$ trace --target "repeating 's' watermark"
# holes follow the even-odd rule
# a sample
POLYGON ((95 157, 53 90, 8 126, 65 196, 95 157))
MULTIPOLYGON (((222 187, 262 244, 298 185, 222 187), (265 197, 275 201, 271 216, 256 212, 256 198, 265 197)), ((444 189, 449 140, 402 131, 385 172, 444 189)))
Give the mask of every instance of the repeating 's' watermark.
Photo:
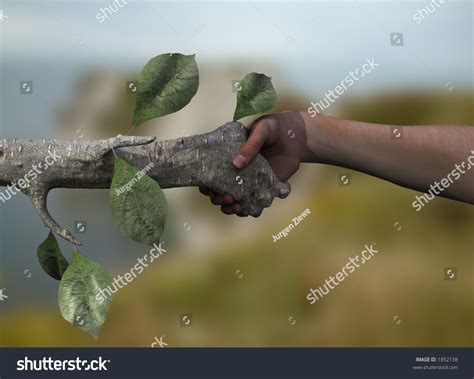
POLYGON ((126 286, 130 283, 139 275, 156 259, 163 255, 166 251, 162 246, 162 242, 160 242, 159 245, 153 244, 153 248, 146 254, 142 258, 138 258, 136 264, 127 272, 123 276, 119 275, 113 279, 113 284, 106 287, 102 289, 97 293, 95 297, 97 301, 101 304, 109 297, 120 289, 126 286))
POLYGON ((429 191, 420 196, 421 195, 416 195, 416 200, 412 202, 412 206, 418 212, 426 205, 437 196, 441 194, 445 190, 449 188, 453 183, 461 178, 468 171, 474 166, 474 149, 471 152, 472 155, 468 156, 466 160, 460 163, 456 163, 454 169, 438 182, 436 181, 430 185, 429 191))
POLYGON ((375 62, 375 58, 365 60, 367 61, 360 68, 356 68, 355 71, 350 70, 348 74, 344 78, 333 90, 329 90, 324 93, 324 97, 317 102, 310 102, 311 106, 306 110, 310 113, 311 117, 315 117, 319 113, 325 110, 341 96, 345 93, 346 90, 350 87, 357 81, 373 71, 379 64, 375 62))
POLYGON ((362 265, 370 260, 373 256, 379 252, 379 251, 374 248, 375 243, 372 243, 370 246, 366 244, 364 249, 361 253, 356 255, 355 258, 350 257, 346 265, 342 267, 341 271, 337 272, 334 276, 330 276, 325 280, 324 284, 315 289, 311 288, 307 296, 307 300, 312 304, 319 300, 326 295, 343 281, 358 268, 362 265))

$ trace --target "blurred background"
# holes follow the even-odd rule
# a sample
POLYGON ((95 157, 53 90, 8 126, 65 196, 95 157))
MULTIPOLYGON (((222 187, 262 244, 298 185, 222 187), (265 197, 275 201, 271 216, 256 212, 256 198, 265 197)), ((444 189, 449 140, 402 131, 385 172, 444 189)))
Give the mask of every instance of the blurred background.
MULTIPOLYGON (((291 180, 293 192, 286 200, 278 200, 257 219, 225 216, 194 188, 166 190, 169 212, 164 245, 168 252, 125 288, 116 293, 98 342, 62 319, 57 304, 58 283, 42 272, 35 250, 48 234, 28 198, 20 194, 0 206, 0 287, 8 297, 0 302, 0 346, 150 346, 156 337, 173 346, 473 346, 474 314, 474 206, 439 198, 417 213, 410 205, 418 193, 362 174, 337 167, 313 165, 303 166, 291 180), (380 253, 313 306, 305 299, 309 289, 318 287, 368 244, 375 242, 380 253), (285 238, 273 243, 273 237, 307 208, 312 212, 285 238), (445 280, 448 266, 457 268, 456 280, 445 280), (351 173, 351 185, 341 186, 339 177, 351 173), (184 314, 192 319, 192 326, 181 326, 184 314)), ((250 72, 263 72, 271 77, 279 98, 275 111, 308 109, 311 101, 318 101, 354 70, 373 57, 380 66, 356 83, 325 111, 328 115, 366 121, 401 125, 420 124, 474 124, 473 63, 473 5, 471 1, 450 1, 438 8, 428 1, 197 2, 121 1, 33 1, 0 1, 1 103, 0 138, 40 138, 91 139, 108 137, 128 131, 134 108, 134 95, 128 86, 149 59, 164 52, 195 54, 201 74, 198 94, 183 111, 140 125, 136 133, 166 139, 209 131, 232 119, 236 94, 232 83, 250 72), (24 81, 31 89, 25 94, 24 81)), ((108 190, 55 190, 49 195, 49 209, 59 223, 73 230, 78 221, 88 227, 77 236, 84 242, 83 253, 102 264, 113 277, 129 270, 150 248, 122 237, 114 225, 108 206, 108 190)), ((61 240, 62 251, 70 259, 73 247, 61 240)))

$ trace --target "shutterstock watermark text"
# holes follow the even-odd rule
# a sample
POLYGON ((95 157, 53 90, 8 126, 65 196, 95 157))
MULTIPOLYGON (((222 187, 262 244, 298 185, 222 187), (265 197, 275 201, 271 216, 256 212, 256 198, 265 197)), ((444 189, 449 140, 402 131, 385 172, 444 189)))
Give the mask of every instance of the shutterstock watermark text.
POLYGON ((348 74, 344 78, 333 90, 326 91, 323 98, 317 102, 310 102, 311 106, 306 110, 310 113, 311 117, 315 117, 319 113, 325 110, 341 96, 345 93, 346 90, 350 87, 357 81, 373 71, 379 64, 375 62, 375 58, 367 59, 365 63, 361 67, 354 70, 350 70, 348 74))
POLYGON ((457 162, 454 166, 454 169, 438 182, 436 181, 430 185, 430 190, 422 195, 417 195, 415 201, 413 201, 412 206, 418 212, 426 205, 437 196, 441 194, 445 190, 449 188, 453 183, 461 178, 468 171, 474 166, 474 150, 472 150, 466 160, 458 164, 457 162))
POLYGON ((346 265, 342 267, 341 271, 337 272, 334 276, 330 276, 326 279, 324 284, 315 289, 311 288, 307 296, 307 300, 312 304, 319 300, 326 295, 360 267, 367 262, 379 252, 379 251, 374 248, 375 243, 372 243, 369 247, 366 243, 364 250, 359 254, 354 257, 350 257, 346 265))

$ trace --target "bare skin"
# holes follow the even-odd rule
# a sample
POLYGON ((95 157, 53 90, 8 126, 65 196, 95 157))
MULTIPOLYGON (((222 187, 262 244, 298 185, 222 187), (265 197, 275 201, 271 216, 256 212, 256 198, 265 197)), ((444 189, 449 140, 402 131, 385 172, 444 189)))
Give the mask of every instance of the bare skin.
MULTIPOLYGON (((417 191, 434 193, 439 196, 474 204, 474 127, 456 125, 394 126, 339 119, 318 114, 312 117, 306 112, 284 112, 262 117, 254 122, 248 139, 234 158, 233 163, 237 168, 245 168, 259 152, 267 159, 279 179, 285 182, 298 170, 300 163, 324 163, 347 168, 365 173, 417 191)), ((205 188, 200 188, 201 192, 210 197, 213 204, 221 206, 222 213, 235 214, 242 217, 248 216, 246 210, 229 195, 218 196, 205 188)))

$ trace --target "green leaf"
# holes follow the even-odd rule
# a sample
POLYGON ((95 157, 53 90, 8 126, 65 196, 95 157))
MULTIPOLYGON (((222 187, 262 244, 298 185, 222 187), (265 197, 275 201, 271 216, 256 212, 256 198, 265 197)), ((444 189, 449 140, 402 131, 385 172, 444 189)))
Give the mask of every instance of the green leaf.
POLYGON ((136 97, 136 107, 133 121, 133 125, 137 125, 153 118, 163 116, 178 111, 188 104, 196 93, 199 85, 199 73, 195 59, 195 55, 169 54, 161 54, 150 60, 144 67, 139 75, 136 97))
POLYGON ((114 220, 121 233, 134 241, 150 245, 154 243, 158 243, 163 232, 166 220, 167 210, 167 204, 166 199, 158 183, 147 175, 143 174, 124 160, 120 158, 116 158, 109 200, 114 220))
POLYGON ((38 246, 37 251, 37 255, 41 266, 46 273, 54 279, 61 280, 61 279, 69 264, 65 258, 62 254, 57 241, 51 230, 46 240, 38 246))
POLYGON ((64 319, 90 334, 97 340, 98 335, 100 328, 104 322, 112 299, 101 294, 101 290, 111 285, 112 281, 107 272, 103 270, 99 264, 89 259, 77 251, 73 255, 72 262, 62 277, 59 288, 58 299, 59 308, 64 319))
POLYGON ((245 77, 239 84, 240 88, 237 93, 237 103, 233 120, 236 121, 244 117, 261 113, 268 111, 276 104, 277 96, 275 91, 271 82, 271 78, 263 74, 253 73, 248 73, 245 77))

